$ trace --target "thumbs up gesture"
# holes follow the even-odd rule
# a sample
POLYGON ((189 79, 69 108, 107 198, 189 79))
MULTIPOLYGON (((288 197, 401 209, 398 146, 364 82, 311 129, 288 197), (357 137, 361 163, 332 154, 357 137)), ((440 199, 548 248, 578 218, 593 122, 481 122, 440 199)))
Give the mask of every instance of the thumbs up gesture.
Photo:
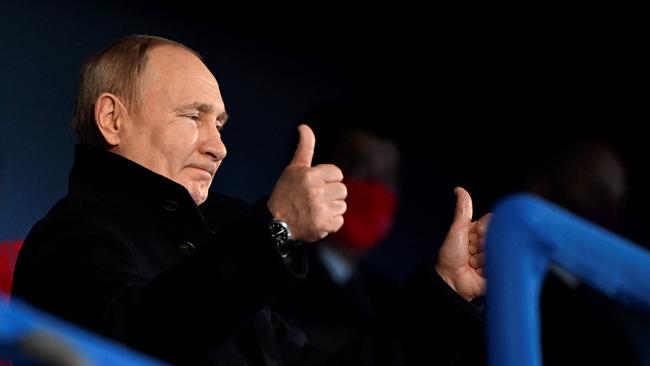
POLYGON ((273 216, 286 222, 289 226, 295 239, 306 242, 312 242, 323 238, 329 234, 338 231, 343 224, 343 214, 346 210, 345 200, 347 193, 346 186, 342 183, 343 175, 339 168, 330 164, 323 164, 312 167, 311 164, 314 152, 315 138, 313 131, 305 124, 298 127, 300 139, 292 160, 279 178, 267 203, 267 207, 273 216))
POLYGON ((457 197, 456 208, 454 218, 446 237, 439 251, 436 266, 436 270, 443 280, 461 296, 467 300, 471 300, 484 294, 486 286, 483 267, 485 258, 484 247, 485 239, 491 214, 487 214, 477 221, 472 221, 473 210, 471 197, 465 189, 459 187, 454 190, 457 197))

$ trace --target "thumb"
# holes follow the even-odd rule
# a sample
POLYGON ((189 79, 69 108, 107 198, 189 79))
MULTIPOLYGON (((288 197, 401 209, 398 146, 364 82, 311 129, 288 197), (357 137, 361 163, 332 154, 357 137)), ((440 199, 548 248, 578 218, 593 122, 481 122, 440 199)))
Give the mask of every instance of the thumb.
POLYGON ((299 141, 292 160, 289 165, 305 166, 307 167, 311 166, 315 145, 315 136, 313 132, 310 127, 302 123, 298 128, 299 134, 299 141))
POLYGON ((453 190, 456 195, 457 199, 454 218, 452 225, 458 224, 471 223, 473 212, 472 200, 471 197, 467 191, 461 187, 457 187, 453 190))

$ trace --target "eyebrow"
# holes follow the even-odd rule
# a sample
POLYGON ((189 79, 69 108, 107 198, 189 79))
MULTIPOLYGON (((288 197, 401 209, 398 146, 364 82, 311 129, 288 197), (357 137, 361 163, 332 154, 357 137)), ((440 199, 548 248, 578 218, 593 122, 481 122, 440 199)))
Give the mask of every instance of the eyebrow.
MULTIPOLYGON (((175 109, 176 112, 185 112, 189 110, 195 110, 201 113, 209 113, 214 112, 214 106, 210 104, 198 102, 197 102, 181 106, 175 109)), ((229 118, 229 115, 224 111, 217 116, 217 120, 224 126, 229 118)))

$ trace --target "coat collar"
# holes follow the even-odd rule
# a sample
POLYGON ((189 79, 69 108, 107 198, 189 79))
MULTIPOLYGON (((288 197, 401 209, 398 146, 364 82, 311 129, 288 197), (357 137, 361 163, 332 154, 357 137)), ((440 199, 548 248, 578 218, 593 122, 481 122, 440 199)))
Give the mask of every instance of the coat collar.
POLYGON ((70 184, 69 188, 71 194, 91 195, 99 199, 102 203, 122 209, 134 210, 143 209, 150 211, 152 209, 166 213, 198 215, 199 220, 204 221, 200 211, 185 187, 130 160, 121 156, 103 149, 84 144, 76 145, 74 162, 70 177, 70 184))

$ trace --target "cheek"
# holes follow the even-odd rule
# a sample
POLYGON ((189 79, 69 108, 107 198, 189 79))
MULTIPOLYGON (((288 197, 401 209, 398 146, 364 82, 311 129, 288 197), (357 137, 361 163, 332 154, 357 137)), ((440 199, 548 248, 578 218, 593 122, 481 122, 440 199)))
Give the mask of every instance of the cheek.
POLYGON ((171 163, 177 164, 186 160, 192 153, 197 143, 199 136, 197 126, 192 123, 176 123, 174 128, 170 128, 161 133, 159 146, 161 146, 164 155, 169 161, 171 163))

